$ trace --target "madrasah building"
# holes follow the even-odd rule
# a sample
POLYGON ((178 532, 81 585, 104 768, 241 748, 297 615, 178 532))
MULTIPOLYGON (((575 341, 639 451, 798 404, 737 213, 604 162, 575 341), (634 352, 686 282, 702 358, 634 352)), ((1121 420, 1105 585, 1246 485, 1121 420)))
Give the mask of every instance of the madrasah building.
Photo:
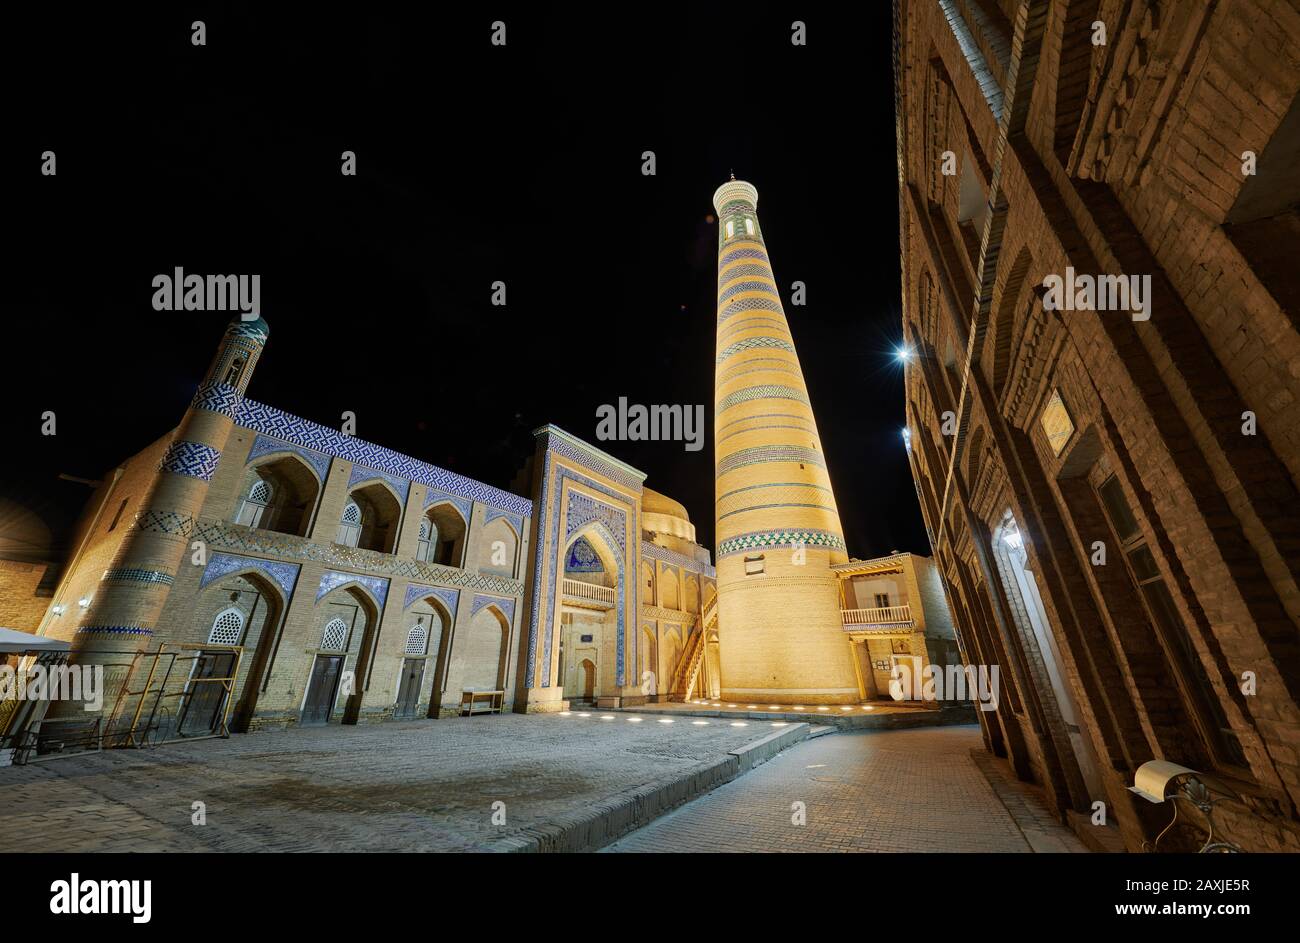
MULTIPOLYGON (((109 726, 140 725, 130 697, 151 685, 139 652, 180 652, 186 708, 173 711, 173 735, 230 729, 441 716, 458 713, 467 701, 519 712, 557 711, 579 702, 614 708, 670 699, 732 698, 784 705, 851 705, 889 697, 890 673, 957 661, 956 642, 936 573, 926 558, 903 553, 865 562, 848 558, 818 431, 759 226, 756 188, 735 179, 718 189, 719 255, 715 409, 718 567, 681 504, 644 486, 644 473, 553 425, 535 431, 536 451, 517 480, 518 493, 493 487, 257 402, 245 395, 270 332, 264 319, 231 322, 178 427, 106 475, 89 505, 37 634, 70 641, 74 661, 107 667, 109 726), (201 680, 229 677, 234 681, 201 689, 201 680)), ((44 725, 48 732, 86 719, 55 705, 44 725)))

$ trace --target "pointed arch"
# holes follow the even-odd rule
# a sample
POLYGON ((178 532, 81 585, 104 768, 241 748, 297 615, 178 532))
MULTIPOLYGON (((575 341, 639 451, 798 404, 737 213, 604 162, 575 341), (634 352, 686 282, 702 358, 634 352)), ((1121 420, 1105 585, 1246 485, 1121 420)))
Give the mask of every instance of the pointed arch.
POLYGON ((259 457, 246 465, 240 489, 231 518, 237 524, 298 536, 305 536, 315 514, 322 491, 322 482, 315 468, 294 451, 276 451, 259 457))
POLYGON ((385 479, 370 479, 349 490, 340 518, 336 543, 384 553, 393 553, 399 523, 402 515, 403 503, 391 485, 385 479), (360 512, 357 516, 351 512, 354 507, 360 512))
POLYGON ((428 563, 459 568, 463 567, 469 524, 458 505, 449 499, 437 499, 424 510, 420 522, 421 531, 417 544, 417 558, 428 563))
POLYGON ((995 313, 989 330, 991 355, 987 362, 995 400, 1000 401, 1006 382, 1010 361, 1016 313, 1022 309, 1021 298, 1027 275, 1033 263, 1033 258, 1027 246, 1022 246, 1015 258, 998 300, 993 309, 995 313))
POLYGON ((222 645, 231 644, 243 646, 249 666, 247 672, 232 693, 233 703, 230 716, 230 730, 243 733, 248 730, 255 712, 258 699, 265 690, 265 679, 279 644, 289 600, 281 586, 252 563, 214 580, 201 590, 193 605, 200 644, 222 645), (217 624, 222 615, 236 610, 243 616, 239 640, 231 641, 215 637, 217 624), (241 581, 257 594, 247 612, 237 605, 232 605, 226 596, 233 581, 241 581), (219 611, 213 616, 208 615, 219 606, 219 611))
POLYGON ((505 516, 494 518, 481 529, 478 550, 478 557, 475 568, 482 573, 512 578, 516 576, 520 542, 519 537, 512 524, 505 516))

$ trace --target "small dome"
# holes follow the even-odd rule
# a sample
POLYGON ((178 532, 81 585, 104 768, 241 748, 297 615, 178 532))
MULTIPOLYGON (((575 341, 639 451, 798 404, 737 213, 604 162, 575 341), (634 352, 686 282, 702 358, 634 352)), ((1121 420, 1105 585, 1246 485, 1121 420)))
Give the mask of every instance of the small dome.
POLYGON ((232 336, 247 337, 255 340, 260 343, 265 343, 269 335, 269 325, 260 315, 255 319, 247 322, 240 317, 234 319, 226 332, 232 336))
POLYGON ((659 514, 689 522, 689 515, 684 506, 670 498, 649 488, 643 488, 642 495, 642 509, 645 514, 659 514))

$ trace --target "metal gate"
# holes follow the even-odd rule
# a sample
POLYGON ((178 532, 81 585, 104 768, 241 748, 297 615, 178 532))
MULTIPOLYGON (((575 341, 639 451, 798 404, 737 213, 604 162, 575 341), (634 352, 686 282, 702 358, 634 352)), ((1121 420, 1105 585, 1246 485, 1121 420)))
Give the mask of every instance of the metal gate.
MULTIPOLYGON (((155 652, 96 652, 94 665, 103 667, 104 695, 102 710, 85 712, 85 716, 46 718, 47 701, 17 700, 17 690, 0 703, 0 764, 38 762, 107 748, 156 746, 174 742, 228 736, 235 683, 243 655, 243 646, 163 643, 155 652)), ((39 664, 47 669, 56 664, 78 667, 77 653, 21 653, 17 671, 29 673, 39 664)))

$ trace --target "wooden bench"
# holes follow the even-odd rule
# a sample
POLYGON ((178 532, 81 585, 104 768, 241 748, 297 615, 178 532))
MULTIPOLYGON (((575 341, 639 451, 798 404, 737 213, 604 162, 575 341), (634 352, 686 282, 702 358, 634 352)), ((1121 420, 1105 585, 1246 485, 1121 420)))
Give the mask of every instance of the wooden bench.
POLYGON ((470 716, 477 713, 499 713, 503 710, 504 696, 504 689, 494 691, 463 691, 460 710, 460 716, 470 716))

